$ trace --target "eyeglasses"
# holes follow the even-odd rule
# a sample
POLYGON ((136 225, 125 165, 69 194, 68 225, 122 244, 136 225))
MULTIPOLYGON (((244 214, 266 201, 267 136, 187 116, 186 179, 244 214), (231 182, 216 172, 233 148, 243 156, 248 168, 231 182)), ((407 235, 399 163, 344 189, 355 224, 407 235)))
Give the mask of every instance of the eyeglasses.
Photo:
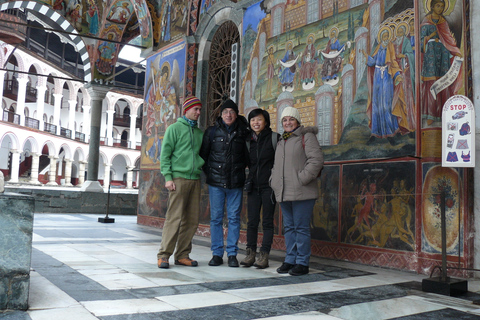
POLYGON ((226 109, 222 111, 222 114, 225 115, 232 114, 232 115, 236 113, 234 110, 228 110, 226 109))

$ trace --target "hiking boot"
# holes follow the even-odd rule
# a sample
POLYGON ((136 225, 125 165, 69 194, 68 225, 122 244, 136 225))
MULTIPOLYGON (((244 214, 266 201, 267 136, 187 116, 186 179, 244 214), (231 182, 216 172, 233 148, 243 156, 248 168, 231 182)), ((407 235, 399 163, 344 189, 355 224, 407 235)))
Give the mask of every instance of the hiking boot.
POLYGON ((168 269, 169 267, 169 265, 168 258, 160 258, 159 260, 158 258, 157 264, 159 268, 168 269))
POLYGON ((242 260, 240 264, 247 267, 254 265, 256 257, 256 251, 250 248, 247 248, 246 251, 246 257, 242 260))
POLYGON ((189 258, 185 258, 181 259, 175 260, 175 265, 179 265, 190 266, 194 267, 198 266, 198 262, 189 258))
POLYGON ((288 264, 290 263, 283 262, 281 266, 280 267, 276 269, 277 273, 284 274, 290 272, 288 271, 294 267, 294 265, 292 264, 288 264))
POLYGON ((260 256, 258 260, 254 263, 254 266, 260 269, 263 269, 269 267, 268 259, 269 257, 269 253, 262 251, 260 251, 260 256))

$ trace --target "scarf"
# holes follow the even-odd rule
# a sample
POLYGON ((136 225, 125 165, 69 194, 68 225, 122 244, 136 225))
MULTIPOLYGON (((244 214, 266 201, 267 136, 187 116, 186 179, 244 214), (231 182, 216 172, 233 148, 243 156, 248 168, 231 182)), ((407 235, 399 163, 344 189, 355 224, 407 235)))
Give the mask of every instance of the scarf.
POLYGON ((199 121, 193 120, 188 119, 186 116, 183 116, 183 119, 186 120, 189 125, 193 128, 197 126, 198 122, 199 121))
POLYGON ((286 140, 291 136, 293 132, 297 130, 300 126, 296 128, 290 132, 285 132, 282 134, 282 138, 285 140, 286 140))

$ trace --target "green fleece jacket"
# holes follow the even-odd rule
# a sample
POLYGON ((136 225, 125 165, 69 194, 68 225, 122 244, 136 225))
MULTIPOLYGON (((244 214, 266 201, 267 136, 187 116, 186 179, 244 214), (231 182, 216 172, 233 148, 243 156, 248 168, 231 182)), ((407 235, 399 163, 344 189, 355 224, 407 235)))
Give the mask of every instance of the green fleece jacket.
POLYGON ((161 145, 160 169, 165 178, 165 181, 170 181, 179 177, 192 180, 196 179, 200 179, 200 175, 204 161, 199 155, 200 148, 202 144, 203 133, 198 127, 192 128, 184 118, 178 118, 176 123, 169 126, 166 131, 161 145))

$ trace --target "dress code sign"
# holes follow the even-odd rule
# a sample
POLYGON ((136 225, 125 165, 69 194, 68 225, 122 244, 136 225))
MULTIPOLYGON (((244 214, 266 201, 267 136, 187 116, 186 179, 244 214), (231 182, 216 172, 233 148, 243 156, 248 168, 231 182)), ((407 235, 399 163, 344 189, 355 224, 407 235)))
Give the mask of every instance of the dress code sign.
POLYGON ((473 103, 467 97, 460 95, 455 95, 448 99, 444 105, 442 116, 442 167, 475 167, 475 113, 473 103))

